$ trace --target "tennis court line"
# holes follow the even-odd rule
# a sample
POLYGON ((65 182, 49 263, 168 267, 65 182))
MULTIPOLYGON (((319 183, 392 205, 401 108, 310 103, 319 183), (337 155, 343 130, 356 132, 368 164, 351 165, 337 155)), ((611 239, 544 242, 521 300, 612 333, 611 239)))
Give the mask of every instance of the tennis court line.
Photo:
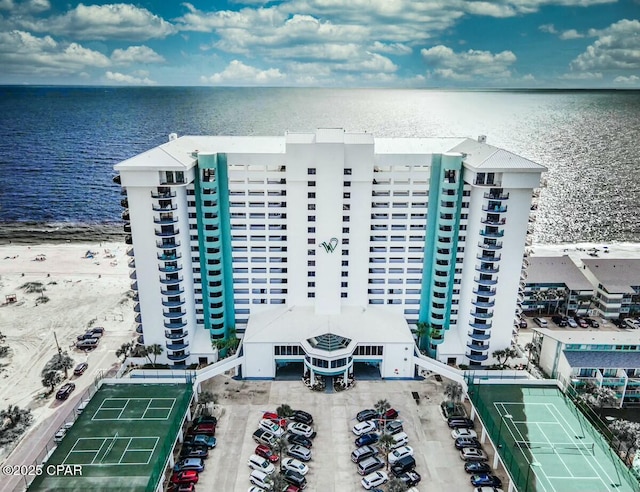
POLYGON ((107 440, 106 438, 103 438, 103 441, 98 451, 95 455, 91 463, 89 464, 94 464, 95 460, 96 460, 105 444, 106 444, 107 440))
MULTIPOLYGON (((564 461, 559 453, 553 453, 556 455, 567 471, 570 478, 575 478, 572 471, 571 470, 564 461)), ((539 431, 550 446, 553 448, 553 444, 549 439, 546 433, 542 428, 539 423, 535 423, 535 424, 539 431)), ((580 455, 583 457, 584 460, 584 456, 581 451, 580 455)), ((545 476, 549 477, 545 473, 545 476)), ((571 442, 573 441, 568 441, 571 442)))
MULTIPOLYGON (((589 464, 589 465, 598 476, 599 478, 607 488, 610 484, 617 483, 616 481, 612 480, 607 471, 603 468, 601 463, 597 460, 586 460, 589 464), (604 474, 609 482, 609 485, 603 480, 602 475, 597 471, 593 465, 592 461, 596 461, 598 467, 604 474)), ((573 428, 561 413, 559 415, 567 426, 574 432, 576 431, 573 428)), ((564 427, 563 426, 563 431, 568 435, 569 435, 564 427)), ((595 446, 594 448, 594 454, 595 452, 595 446)), ((596 444, 594 441, 594 446, 596 444)))

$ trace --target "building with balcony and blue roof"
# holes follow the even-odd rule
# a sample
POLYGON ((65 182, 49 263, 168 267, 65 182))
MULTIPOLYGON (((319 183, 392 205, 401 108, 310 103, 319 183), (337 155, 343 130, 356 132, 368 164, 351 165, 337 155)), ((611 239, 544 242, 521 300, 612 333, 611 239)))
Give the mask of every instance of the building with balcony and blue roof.
POLYGON ((419 338, 421 350, 443 363, 481 367, 493 363, 492 352, 511 346, 526 275, 525 249, 530 242, 535 191, 546 168, 527 159, 487 144, 485 138, 380 138, 368 133, 352 133, 339 129, 320 129, 310 133, 290 133, 277 137, 209 136, 171 136, 168 142, 114 166, 125 195, 123 212, 132 261, 138 328, 145 344, 161 344, 164 350, 157 360, 177 367, 215 361, 215 341, 238 335, 243 338, 243 378, 276 378, 279 367, 294 364, 307 374, 346 377, 361 363, 373 368, 384 378, 409 378, 415 376, 414 351, 416 326, 429 327, 419 338))

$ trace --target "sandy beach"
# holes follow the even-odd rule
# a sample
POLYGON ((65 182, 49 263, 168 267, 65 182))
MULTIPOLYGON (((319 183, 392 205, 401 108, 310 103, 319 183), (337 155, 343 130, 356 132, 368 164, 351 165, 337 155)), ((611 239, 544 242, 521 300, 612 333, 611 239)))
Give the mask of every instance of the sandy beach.
MULTIPOLYGON (((67 350, 76 363, 87 361, 90 368, 81 376, 75 378, 70 370, 69 379, 77 385, 69 400, 82 393, 99 372, 118 366, 115 350, 123 343, 135 338, 133 302, 127 295, 130 285, 125 243, 67 243, 62 244, 0 245, 0 330, 6 337, 5 344, 12 348, 9 357, 0 360, 0 407, 5 408, 11 404, 31 409, 35 418, 33 428, 55 414, 60 408, 71 403, 56 401, 53 395, 46 398, 41 397, 46 390, 41 383, 41 371, 45 364, 57 351, 54 333, 61 348, 67 350), (83 333, 90 324, 105 327, 106 332, 98 348, 87 354, 72 347, 77 336, 83 333), (46 289, 42 294, 49 298, 48 303, 37 302, 39 293, 27 293, 20 287, 29 282, 41 282, 46 289), (6 304, 6 296, 16 295, 16 302, 6 304), (90 250, 96 255, 86 255, 90 250)), ((0 449, 0 461, 6 456, 0 449)))

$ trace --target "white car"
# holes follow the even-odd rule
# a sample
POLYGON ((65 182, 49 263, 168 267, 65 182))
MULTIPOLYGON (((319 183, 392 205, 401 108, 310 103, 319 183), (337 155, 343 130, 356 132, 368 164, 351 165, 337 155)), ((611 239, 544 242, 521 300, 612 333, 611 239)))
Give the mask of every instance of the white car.
POLYGON ((402 458, 409 456, 413 456, 414 452, 412 447, 408 446, 402 446, 392 451, 388 455, 388 461, 390 465, 392 465, 402 458))
POLYGON ((261 490, 271 490, 272 486, 269 477, 269 475, 261 471, 257 470, 252 470, 249 481, 254 485, 261 490))
POLYGON ((261 419, 259 423, 259 428, 267 431, 273 433, 276 437, 280 437, 284 434, 284 430, 276 423, 270 420, 265 419, 261 419))
POLYGON ((293 434, 301 435, 308 438, 313 438, 316 434, 313 428, 308 425, 301 423, 297 422, 293 422, 287 425, 287 431, 293 434))
POLYGON ((304 476, 308 473, 309 469, 307 465, 296 459, 292 458, 287 458, 282 461, 282 468, 286 470, 291 470, 299 473, 304 476))
POLYGON ((250 488, 249 486, 248 492, 265 492, 265 489, 255 486, 251 486, 250 488))
POLYGON ((363 487, 367 490, 369 490, 385 483, 388 481, 388 475, 384 472, 380 471, 376 471, 362 478, 361 483, 363 487))
POLYGON ((478 487, 474 488, 474 492, 503 492, 503 490, 498 488, 486 486, 481 486, 483 487, 478 487))
POLYGON ((568 326, 572 328, 576 328, 579 326, 573 318, 568 318, 567 321, 568 326))
POLYGON ((249 458, 247 465, 254 470, 262 471, 268 475, 272 474, 275 470, 275 466, 266 459, 254 454, 252 454, 249 458))
POLYGON ((462 437, 477 438, 477 434, 473 429, 461 428, 456 428, 458 429, 454 429, 451 433, 452 438, 455 439, 462 437))
POLYGON ((54 436, 54 442, 58 443, 62 441, 68 430, 73 426, 73 422, 66 422, 57 432, 54 436))
POLYGON ((361 435, 375 431, 377 428, 376 424, 373 421, 369 420, 368 421, 364 421, 357 424, 352 428, 352 432, 357 436, 361 436, 361 435))

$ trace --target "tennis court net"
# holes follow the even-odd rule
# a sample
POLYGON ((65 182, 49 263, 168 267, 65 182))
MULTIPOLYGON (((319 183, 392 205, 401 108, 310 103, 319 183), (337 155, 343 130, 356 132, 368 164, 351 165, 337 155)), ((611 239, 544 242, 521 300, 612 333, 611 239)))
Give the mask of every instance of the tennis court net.
POLYGON ((566 454, 587 455, 594 456, 594 443, 558 443, 542 442, 520 441, 515 441, 515 446, 522 449, 529 449, 536 453, 547 453, 566 454))

